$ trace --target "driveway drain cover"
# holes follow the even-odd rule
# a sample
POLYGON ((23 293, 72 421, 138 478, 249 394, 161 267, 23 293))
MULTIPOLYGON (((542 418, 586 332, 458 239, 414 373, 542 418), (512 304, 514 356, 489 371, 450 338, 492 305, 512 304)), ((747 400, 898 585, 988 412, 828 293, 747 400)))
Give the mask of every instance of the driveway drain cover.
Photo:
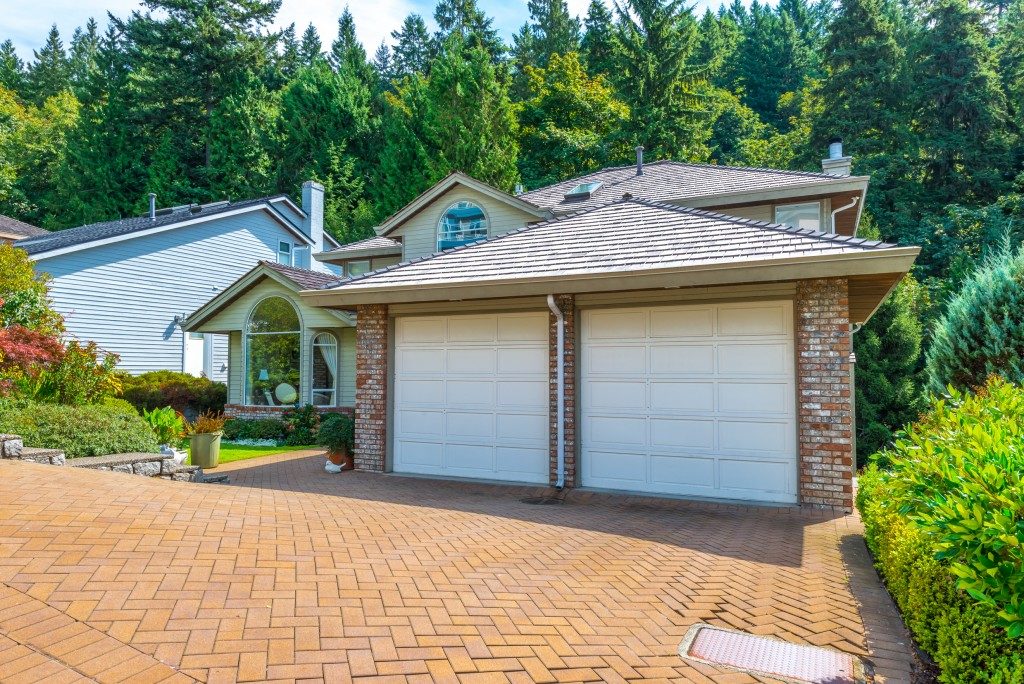
POLYGON ((690 628, 679 647, 679 653, 683 658, 707 664, 723 666, 748 673, 772 677, 799 684, 861 684, 866 681, 864 665, 859 658, 833 649, 793 644, 777 639, 699 623, 690 628))

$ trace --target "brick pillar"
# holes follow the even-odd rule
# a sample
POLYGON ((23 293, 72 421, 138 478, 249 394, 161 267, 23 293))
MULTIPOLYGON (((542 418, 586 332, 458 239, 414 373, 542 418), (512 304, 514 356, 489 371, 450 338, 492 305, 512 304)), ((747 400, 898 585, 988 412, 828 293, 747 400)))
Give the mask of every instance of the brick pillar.
POLYGON ((356 397, 355 420, 355 469, 382 472, 384 467, 387 444, 386 420, 387 416, 388 354, 388 307, 384 305, 358 305, 357 309, 356 332, 356 397))
POLYGON ((799 484, 800 502, 804 505, 840 509, 847 512, 852 510, 853 440, 853 419, 851 389, 851 346, 847 280, 843 278, 798 281, 796 298, 796 327, 798 399, 799 484))
MULTIPOLYGON (((564 393, 565 486, 572 487, 576 485, 576 464, 575 377, 576 373, 575 364, 575 296, 569 295, 555 295, 556 304, 563 313, 564 321, 564 393)), ((557 320, 553 313, 549 313, 549 373, 550 485, 557 483, 557 320)))

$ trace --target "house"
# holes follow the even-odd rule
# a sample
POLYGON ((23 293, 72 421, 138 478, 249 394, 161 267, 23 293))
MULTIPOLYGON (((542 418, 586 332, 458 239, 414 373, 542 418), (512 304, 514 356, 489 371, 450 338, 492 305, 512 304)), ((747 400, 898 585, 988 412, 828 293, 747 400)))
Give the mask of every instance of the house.
POLYGON ((332 279, 264 263, 188 317, 186 330, 228 335, 232 341, 230 396, 234 413, 270 415, 295 402, 355 412, 358 469, 720 499, 851 508, 853 464, 852 331, 868 319, 915 260, 918 251, 856 236, 868 178, 849 176, 850 161, 835 144, 820 173, 655 162, 609 169, 513 196, 454 172, 381 224, 374 238, 313 255, 318 262, 340 266, 343 276, 332 279))
POLYGON ((238 201, 157 209, 155 195, 150 195, 150 210, 147 215, 72 228, 18 240, 15 245, 29 253, 38 270, 51 274, 50 292, 55 309, 64 316, 69 336, 96 342, 103 350, 120 355, 120 368, 134 374, 165 369, 227 380, 227 338, 203 333, 184 333, 180 324, 187 314, 230 285, 262 259, 327 272, 334 268, 312 260, 310 255, 338 245, 323 229, 323 187, 308 181, 303 187, 302 207, 285 195, 238 201))
POLYGON ((23 222, 4 215, 0 215, 0 244, 10 244, 24 238, 45 235, 49 233, 46 230, 23 222))

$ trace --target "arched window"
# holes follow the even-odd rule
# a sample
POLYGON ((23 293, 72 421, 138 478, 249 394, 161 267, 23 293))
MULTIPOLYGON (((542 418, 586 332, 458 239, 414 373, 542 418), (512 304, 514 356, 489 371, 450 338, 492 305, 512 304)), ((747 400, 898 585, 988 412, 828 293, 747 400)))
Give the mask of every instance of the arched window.
POLYGON ((482 209, 476 204, 466 201, 459 201, 449 207, 441 217, 438 227, 438 238, 437 242, 438 250, 446 249, 487 237, 488 226, 486 217, 482 209))
POLYGON ((316 406, 336 406, 336 384, 338 361, 338 341, 332 333, 322 332, 313 337, 312 348, 312 377, 311 381, 312 391, 312 404, 316 406))
POLYGON ((301 324, 297 311, 289 301, 281 297, 273 296, 262 300, 252 309, 245 333, 245 397, 247 405, 292 406, 299 403, 301 343, 301 324))

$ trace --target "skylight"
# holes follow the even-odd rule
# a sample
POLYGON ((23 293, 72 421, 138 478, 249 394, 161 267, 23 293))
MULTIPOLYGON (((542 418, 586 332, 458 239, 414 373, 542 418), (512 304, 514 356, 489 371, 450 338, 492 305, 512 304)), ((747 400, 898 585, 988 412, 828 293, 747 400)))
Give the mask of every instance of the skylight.
POLYGON ((564 195, 565 200, 588 199, 602 186, 602 182, 596 181, 597 182, 582 183, 577 185, 564 195))

